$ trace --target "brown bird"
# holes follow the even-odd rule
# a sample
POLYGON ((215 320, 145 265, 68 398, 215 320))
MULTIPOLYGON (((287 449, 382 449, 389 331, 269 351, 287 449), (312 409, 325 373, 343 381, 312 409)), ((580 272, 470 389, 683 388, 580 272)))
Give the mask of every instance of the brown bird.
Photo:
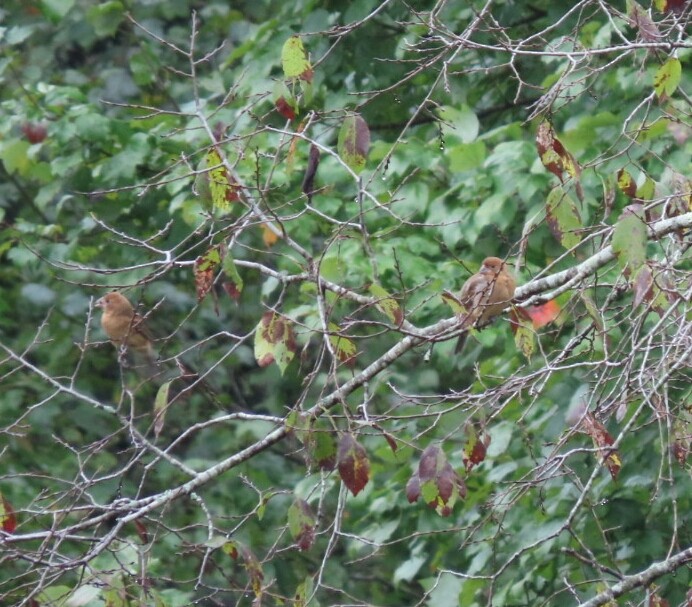
POLYGON ((141 315, 136 312, 128 299, 116 290, 105 295, 96 301, 96 306, 102 308, 103 312, 101 319, 101 324, 104 331, 113 344, 119 349, 123 349, 133 354, 144 356, 148 364, 153 364, 156 359, 151 336, 141 315))
MULTIPOLYGON (((516 282, 503 261, 496 257, 488 257, 483 262, 480 270, 466 281, 461 290, 458 298, 465 311, 461 316, 461 327, 465 329, 473 327, 483 327, 493 318, 499 315, 508 306, 514 295, 516 282)), ((460 335, 455 350, 455 354, 461 350, 467 337, 467 331, 460 335)))

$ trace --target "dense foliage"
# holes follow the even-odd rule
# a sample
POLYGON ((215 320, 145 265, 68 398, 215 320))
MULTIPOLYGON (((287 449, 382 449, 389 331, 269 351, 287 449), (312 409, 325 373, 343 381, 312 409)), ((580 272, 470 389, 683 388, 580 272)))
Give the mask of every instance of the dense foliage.
POLYGON ((0 602, 4 605, 381 605, 490 606, 604 604, 623 594, 631 605, 683 605, 690 601, 692 389, 691 163, 689 2, 670 0, 611 2, 379 1, 6 0, 0 9, 0 449, 0 602), (461 312, 452 296, 488 255, 504 258, 520 282, 513 307, 489 326, 473 330, 462 353, 453 354, 461 312), (151 374, 103 334, 95 300, 115 288, 137 305, 156 337, 157 371, 151 374))

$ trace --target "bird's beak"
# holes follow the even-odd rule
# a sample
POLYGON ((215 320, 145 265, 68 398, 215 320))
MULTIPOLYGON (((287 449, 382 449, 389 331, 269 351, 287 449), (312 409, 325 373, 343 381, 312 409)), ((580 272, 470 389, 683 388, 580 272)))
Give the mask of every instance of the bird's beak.
POLYGON ((99 298, 95 303, 95 306, 100 308, 104 307, 104 303, 103 298, 99 298))

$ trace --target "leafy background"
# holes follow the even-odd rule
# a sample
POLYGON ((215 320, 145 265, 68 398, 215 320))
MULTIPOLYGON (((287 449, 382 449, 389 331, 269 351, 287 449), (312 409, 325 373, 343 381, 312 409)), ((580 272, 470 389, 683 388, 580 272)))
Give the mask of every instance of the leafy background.
MULTIPOLYGON (((621 579, 690 548, 690 243, 689 2, 636 3, 472 2, 293 2, 10 0, 0 10, 0 210, 2 390, 0 412, 5 556, 0 555, 0 596, 5 604, 79 605, 310 604, 561 605, 591 598, 621 579), (462 355, 454 356, 452 335, 436 344, 435 322, 454 316, 439 294, 456 290, 489 254, 508 258, 532 304, 553 298, 560 313, 536 330, 524 319, 517 341, 506 317, 471 337, 462 355), (168 406, 160 434, 153 429, 159 380, 147 381, 119 361, 98 324, 94 298, 115 287, 146 310, 174 387, 177 357, 198 370, 216 396, 195 393, 168 406), (612 229, 635 202, 648 222, 678 217, 679 230, 648 243, 624 236, 612 259, 563 292, 539 279, 578 267, 611 243, 612 229), (431 444, 464 482, 467 494, 442 516, 423 502, 438 499, 436 485, 411 505, 406 486, 431 444), (257 366, 255 329, 271 310, 292 321, 296 355, 286 368, 257 366), (354 112, 363 119, 371 141, 362 173, 345 164, 339 129, 354 112), (619 474, 600 464, 605 450, 577 422, 587 407, 618 446, 619 474), (302 415, 403 342, 407 347, 316 416, 302 415), (281 61, 285 42, 296 34, 304 44, 312 73, 289 78, 281 61), (216 148, 232 171, 230 183, 207 195, 209 151, 216 148), (548 150, 555 164, 579 163, 578 175, 551 167, 535 145, 542 122, 563 147, 548 150), (561 215, 552 230, 544 214, 553 191, 579 216, 574 226, 561 215), (303 185, 312 143, 322 152, 310 201, 303 185), (196 260, 212 250, 229 254, 205 276, 196 260), (117 500, 161 500, 138 518, 117 500), (275 428, 293 428, 275 445, 254 449, 275 428), (203 482, 200 475, 235 454, 239 460, 203 482), (342 436, 354 436, 362 449, 336 453, 342 436), (240 277, 243 291, 231 299, 221 284, 240 277), (200 302, 194 281, 215 283, 200 302), (342 480, 366 481, 356 498, 342 480), (653 278, 636 287, 643 260, 653 278), (568 252, 561 237, 577 234, 576 247, 568 252), (341 352, 349 339, 357 352, 353 361, 341 352), (476 445, 481 450, 477 467, 467 463, 476 445), (173 496, 192 478, 200 483, 173 496)), ((631 594, 632 605, 651 598, 683 605, 690 578, 684 567, 631 594)), ((291 348, 270 334, 267 348, 291 348)))

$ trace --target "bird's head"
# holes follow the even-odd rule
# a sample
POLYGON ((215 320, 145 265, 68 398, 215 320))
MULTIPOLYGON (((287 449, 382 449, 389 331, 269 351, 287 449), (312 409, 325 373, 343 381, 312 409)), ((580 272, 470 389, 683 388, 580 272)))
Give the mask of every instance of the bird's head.
POLYGON ((132 310, 132 306, 127 298, 117 291, 113 291, 99 298, 95 303, 96 306, 101 308, 105 311, 109 311, 122 310, 127 311, 132 310))
POLYGON ((495 257, 488 257, 482 262, 481 272, 484 273, 496 275, 502 270, 504 263, 502 259, 495 257))

